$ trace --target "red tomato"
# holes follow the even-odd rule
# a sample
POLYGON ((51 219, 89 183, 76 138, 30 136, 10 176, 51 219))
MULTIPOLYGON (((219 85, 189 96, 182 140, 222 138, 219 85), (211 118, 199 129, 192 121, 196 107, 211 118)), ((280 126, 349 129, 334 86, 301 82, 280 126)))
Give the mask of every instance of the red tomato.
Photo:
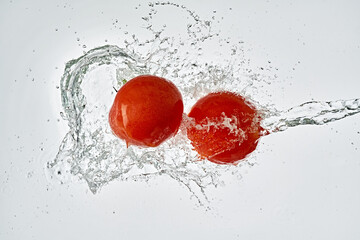
POLYGON ((212 93, 200 99, 192 108, 188 116, 194 119, 194 122, 188 127, 187 132, 188 137, 191 141, 195 149, 199 154, 201 158, 206 158, 214 163, 223 164, 235 163, 244 158, 256 148, 263 129, 260 125, 260 117, 256 109, 241 96, 230 92, 219 92, 212 93))
POLYGON ((181 94, 175 85, 166 79, 154 76, 146 75, 139 76, 127 82, 118 92, 116 96, 112 107, 109 114, 109 123, 115 135, 126 141, 127 145, 136 145, 146 147, 155 147, 159 145, 167 139, 176 134, 179 128, 182 119, 183 107, 183 103, 181 94))

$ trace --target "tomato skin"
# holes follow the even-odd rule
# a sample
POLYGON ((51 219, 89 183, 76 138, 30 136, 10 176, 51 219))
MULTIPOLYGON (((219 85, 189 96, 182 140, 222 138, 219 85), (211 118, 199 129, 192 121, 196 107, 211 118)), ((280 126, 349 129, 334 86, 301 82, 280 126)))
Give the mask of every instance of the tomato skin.
POLYGON ((183 103, 181 94, 175 85, 171 82, 163 78, 149 75, 143 75, 134 78, 123 85, 117 93, 116 97, 109 113, 109 124, 114 134, 120 138, 126 141, 127 145, 135 145, 145 147, 154 147, 158 146, 167 139, 175 135, 179 128, 182 119, 183 107, 183 103))
POLYGON ((259 139, 264 129, 260 125, 261 119, 256 109, 241 96, 231 92, 218 92, 211 93, 197 101, 188 115, 194 122, 187 128, 187 135, 196 151, 198 152, 201 158, 205 158, 215 163, 222 164, 235 164, 244 158, 256 148, 259 139))

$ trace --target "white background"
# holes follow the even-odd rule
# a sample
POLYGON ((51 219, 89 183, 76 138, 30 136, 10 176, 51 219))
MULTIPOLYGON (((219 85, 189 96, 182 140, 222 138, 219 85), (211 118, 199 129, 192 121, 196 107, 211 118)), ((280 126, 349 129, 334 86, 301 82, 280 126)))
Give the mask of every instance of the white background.
MULTIPOLYGON (((123 32, 113 26, 114 19, 118 19, 118 26, 138 27, 142 15, 135 8, 140 3, 143 8, 148 1, 35 1, 1 0, 0 5, 0 239, 236 239, 360 239, 360 116, 355 116, 322 126, 303 126, 265 137, 261 141, 255 156, 257 164, 246 172, 241 180, 229 177, 225 186, 209 190, 211 211, 199 207, 186 189, 177 183, 166 178, 153 179, 149 183, 133 182, 113 182, 94 195, 88 191, 86 185, 77 183, 62 185, 53 184, 47 180, 44 168, 46 162, 54 158, 58 147, 67 129, 67 125, 59 116, 61 109, 59 83, 66 62, 82 55, 83 51, 106 44, 120 44, 123 32)), ((278 82, 271 85, 267 91, 274 95, 274 104, 283 110, 310 100, 327 101, 360 97, 359 67, 360 63, 360 2, 356 1, 184 1, 180 2, 204 18, 211 16, 214 10, 219 18, 224 17, 220 24, 224 34, 243 41, 253 48, 247 55, 255 65, 266 63, 269 58, 274 66, 279 68, 278 82)), ((163 22, 176 21, 176 16, 169 16, 163 22)))

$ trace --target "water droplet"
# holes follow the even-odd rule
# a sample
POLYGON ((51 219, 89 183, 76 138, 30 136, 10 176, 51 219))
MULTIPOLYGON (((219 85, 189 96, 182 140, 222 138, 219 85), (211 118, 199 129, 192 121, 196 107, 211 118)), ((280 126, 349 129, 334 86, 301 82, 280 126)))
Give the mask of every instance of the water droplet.
POLYGON ((32 178, 34 173, 35 172, 31 171, 27 173, 27 178, 32 178))

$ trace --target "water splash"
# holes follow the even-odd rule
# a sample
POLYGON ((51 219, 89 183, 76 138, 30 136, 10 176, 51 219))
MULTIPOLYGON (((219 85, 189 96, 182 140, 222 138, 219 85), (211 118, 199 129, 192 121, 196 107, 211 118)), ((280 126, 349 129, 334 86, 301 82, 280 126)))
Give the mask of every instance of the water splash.
POLYGON ((178 182, 189 190, 200 204, 207 201, 206 188, 223 184, 222 175, 227 172, 235 173, 245 165, 249 166, 253 164, 248 158, 237 166, 217 165, 207 161, 201 161, 193 150, 185 134, 186 114, 178 135, 156 148, 140 148, 133 146, 126 148, 125 143, 113 135, 108 123, 108 114, 116 92, 126 81, 138 75, 149 74, 160 76, 172 81, 182 91, 185 113, 201 97, 210 92, 223 90, 235 91, 245 97, 261 110, 263 127, 270 132, 283 131, 289 127, 308 124, 324 124, 360 112, 359 100, 324 102, 309 102, 285 111, 279 111, 269 106, 266 94, 259 92, 262 86, 269 84, 276 78, 276 74, 269 73, 265 75, 256 72, 250 67, 241 45, 221 38, 220 34, 212 30, 212 22, 203 20, 193 12, 177 4, 157 2, 149 5, 151 14, 143 18, 145 25, 145 30, 151 32, 151 37, 141 40, 134 34, 124 41, 125 47, 107 45, 93 49, 77 59, 67 62, 61 82, 61 97, 64 110, 63 117, 68 122, 69 130, 61 144, 56 158, 47 165, 52 178, 64 183, 74 176, 86 182, 93 193, 97 192, 105 185, 116 179, 121 181, 132 180, 149 180, 156 176, 166 176, 178 182), (185 31, 172 34, 166 32, 167 26, 157 26, 152 22, 156 16, 159 6, 176 8, 190 16, 190 20, 184 20, 185 31), (225 43, 221 48, 222 53, 212 51, 214 45, 218 46, 225 43), (249 96, 256 97, 252 101, 249 96))
POLYGON ((265 128, 270 132, 274 132, 283 131, 290 127, 294 127, 302 125, 321 125, 339 120, 349 116, 351 116, 360 112, 360 99, 359 99, 330 101, 330 102, 315 101, 307 102, 295 107, 289 109, 285 111, 274 111, 270 112, 268 117, 264 119, 262 123, 265 128))
POLYGON ((126 148, 125 143, 113 135, 108 123, 108 113, 114 98, 115 89, 120 88, 124 81, 140 74, 148 74, 152 72, 141 59, 134 55, 130 56, 125 50, 118 47, 109 45, 91 50, 83 56, 68 63, 61 81, 61 89, 62 103, 64 107, 64 117, 68 122, 70 130, 65 137, 61 145, 55 160, 47 164, 52 171, 52 175, 64 183, 67 174, 78 176, 87 182, 91 191, 95 193, 104 185, 115 179, 124 180, 146 180, 158 175, 166 175, 182 184, 187 188, 200 200, 200 196, 206 199, 206 195, 203 194, 204 188, 209 185, 216 186, 221 184, 218 168, 226 169, 226 166, 218 166, 205 162, 198 162, 197 156, 192 150, 184 134, 184 129, 174 138, 155 149, 143 149, 135 147, 126 148))

